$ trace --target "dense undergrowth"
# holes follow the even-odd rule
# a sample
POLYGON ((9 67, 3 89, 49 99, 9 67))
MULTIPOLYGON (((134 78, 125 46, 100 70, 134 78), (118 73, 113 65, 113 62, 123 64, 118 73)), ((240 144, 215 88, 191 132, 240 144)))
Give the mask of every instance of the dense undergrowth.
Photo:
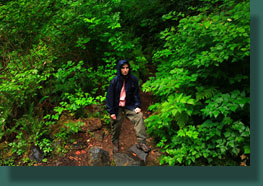
POLYGON ((0 151, 0 165, 32 165, 33 161, 29 157, 33 147, 39 147, 43 152, 45 157, 65 153, 64 145, 81 130, 82 122, 68 123, 61 123, 60 119, 63 114, 74 119, 93 117, 100 117, 104 125, 109 125, 109 117, 105 110, 105 94, 110 81, 116 73, 116 62, 120 59, 128 59, 132 66, 132 71, 139 79, 144 91, 153 93, 158 101, 148 108, 154 113, 146 121, 148 134, 154 138, 158 147, 162 148, 165 155, 161 158, 161 164, 176 165, 239 165, 246 160, 248 165, 250 152, 249 83, 250 51, 249 0, 203 0, 199 1, 189 0, 185 1, 181 0, 104 0, 44 0, 8 0, 0 3, 0 151), (85 113, 85 107, 95 105, 102 110, 98 113, 85 113))

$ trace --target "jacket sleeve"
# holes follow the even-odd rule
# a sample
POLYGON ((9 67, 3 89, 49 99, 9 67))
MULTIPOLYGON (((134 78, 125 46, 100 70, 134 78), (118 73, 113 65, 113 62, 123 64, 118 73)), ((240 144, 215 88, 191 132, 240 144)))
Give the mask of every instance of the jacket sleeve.
POLYGON ((136 109, 138 107, 141 108, 141 104, 140 97, 139 88, 138 81, 139 80, 135 79, 135 85, 134 96, 134 100, 135 102, 134 103, 136 109))
POLYGON ((114 80, 112 80, 108 89, 106 97, 106 104, 107 110, 110 115, 112 114, 116 114, 114 110, 115 110, 114 107, 114 80))

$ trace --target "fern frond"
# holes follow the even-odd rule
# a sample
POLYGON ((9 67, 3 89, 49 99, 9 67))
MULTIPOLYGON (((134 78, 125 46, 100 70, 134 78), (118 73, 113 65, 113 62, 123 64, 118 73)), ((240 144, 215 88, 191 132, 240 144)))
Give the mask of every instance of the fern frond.
POLYGON ((199 87, 198 89, 197 87, 196 97, 196 101, 198 101, 204 99, 210 98, 215 94, 216 90, 216 88, 214 87, 209 88, 205 89, 204 87, 199 87))

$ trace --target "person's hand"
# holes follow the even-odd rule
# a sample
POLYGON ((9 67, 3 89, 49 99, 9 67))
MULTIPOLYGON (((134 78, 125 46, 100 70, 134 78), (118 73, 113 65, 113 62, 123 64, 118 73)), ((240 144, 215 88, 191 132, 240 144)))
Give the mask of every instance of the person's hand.
POLYGON ((114 114, 110 115, 111 119, 116 120, 116 116, 117 115, 114 114))
POLYGON ((142 111, 141 110, 140 108, 136 108, 134 111, 136 112, 136 114, 142 111))

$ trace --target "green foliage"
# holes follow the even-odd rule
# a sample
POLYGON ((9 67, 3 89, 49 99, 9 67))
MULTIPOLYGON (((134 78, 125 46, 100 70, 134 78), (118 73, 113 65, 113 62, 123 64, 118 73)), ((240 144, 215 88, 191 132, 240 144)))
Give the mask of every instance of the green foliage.
POLYGON ((180 128, 184 127, 184 126, 187 122, 193 111, 193 107, 196 101, 189 96, 186 96, 182 94, 176 94, 168 97, 168 100, 159 104, 158 103, 149 107, 149 109, 157 112, 157 114, 150 117, 145 120, 147 124, 148 130, 148 132, 154 135, 155 136, 159 136, 161 137, 167 135, 171 135, 177 127, 173 126, 174 122, 175 121, 180 128))
POLYGON ((55 134, 54 133, 54 137, 58 138, 61 142, 66 142, 68 138, 69 137, 73 134, 75 134, 79 132, 81 128, 84 124, 85 123, 78 121, 80 122, 68 122, 63 125, 63 127, 61 127, 59 132, 55 134))
POLYGON ((24 155, 28 156, 32 145, 40 145, 40 148, 43 149, 45 154, 46 154, 52 150, 48 147, 52 144, 50 140, 45 138, 45 136, 47 136, 49 131, 47 129, 43 129, 44 125, 45 126, 44 122, 36 120, 36 119, 29 115, 24 115, 23 117, 16 121, 16 125, 10 129, 7 129, 6 133, 16 134, 16 139, 8 145, 11 147, 12 154, 20 156, 24 155))
POLYGON ((159 142, 158 147, 164 147, 164 151, 168 154, 160 159, 162 164, 165 162, 170 165, 181 164, 191 165, 200 163, 210 165, 216 165, 215 160, 221 160, 223 161, 229 157, 233 156, 236 157, 240 153, 250 154, 249 141, 250 131, 248 127, 244 125, 241 121, 234 122, 229 118, 225 118, 221 123, 215 123, 211 120, 207 120, 202 124, 196 127, 191 125, 177 131, 171 139, 171 143, 165 147, 163 142, 159 142), (227 120, 232 122, 226 122, 227 120))
MULTIPOLYGON (((0 58, 1 62, 0 69, 0 117, 1 123, 0 140, 9 140, 14 153, 20 156, 27 153, 31 143, 40 147, 47 156, 54 149, 50 144, 56 142, 56 137, 50 139, 45 137, 57 123, 60 116, 63 112, 69 112, 76 117, 84 116, 83 111, 87 105, 102 103, 105 101, 105 92, 109 82, 116 73, 116 59, 127 57, 124 55, 135 46, 122 30, 119 21, 121 13, 111 10, 114 6, 118 5, 120 1, 112 1, 100 3, 96 0, 88 1, 46 1, 42 0, 38 1, 12 0, 0 6, 0 58), (32 121, 44 119, 39 125, 32 121), (39 126, 41 129, 28 129, 33 126, 39 126), (23 119, 28 116, 32 122, 23 119), (11 136, 17 136, 16 140, 11 136)), ((60 135, 66 137, 79 130, 80 125, 66 126, 65 131, 61 131, 60 135)))
POLYGON ((215 95, 210 99, 208 99, 204 102, 208 104, 200 111, 202 112, 204 116, 208 116, 212 117, 217 118, 219 114, 221 114, 225 117, 229 116, 232 113, 234 113, 239 110, 242 110, 247 103, 249 103, 249 99, 250 98, 246 97, 244 90, 241 94, 239 90, 235 90, 235 91, 228 93, 225 94, 219 93, 215 95))
MULTIPOLYGON (((61 123, 61 115, 80 119, 87 116, 86 107, 92 105, 105 105, 106 91, 110 81, 116 74, 116 62, 120 59, 128 59, 132 66, 132 70, 142 84, 157 66, 157 73, 143 85, 143 90, 154 94, 158 101, 148 108, 153 111, 153 115, 145 120, 149 134, 156 138, 158 144, 166 153, 161 162, 171 165, 178 164, 193 165, 201 160, 209 163, 241 153, 249 154, 249 65, 250 47, 249 2, 245 0, 204 0, 200 1, 188 0, 109 0, 105 1, 91 0, 52 1, 48 0, 13 0, 0 3, 0 144, 7 143, 11 145, 1 145, 1 165, 14 165, 17 157, 22 158, 22 164, 32 164, 28 157, 30 146, 35 144, 43 151, 46 157, 54 153, 66 153, 64 146, 80 129, 83 123, 77 122, 61 123), (213 145, 205 150, 204 145, 213 145)), ((105 110, 89 114, 100 118, 105 125, 111 122, 105 110)))
POLYGON ((44 155, 47 155, 54 150, 52 148, 52 143, 50 139, 44 138, 40 141, 38 141, 34 144, 38 146, 39 146, 42 151, 43 151, 44 155))
POLYGON ((6 73, 1 74, 1 83, 0 88, 1 92, 0 94, 2 99, 3 99, 11 104, 15 104, 15 109, 12 110, 16 113, 20 106, 20 113, 24 106, 26 110, 30 102, 30 101, 38 95, 42 93, 44 97, 44 94, 42 90, 43 86, 43 82, 47 80, 50 76, 50 72, 52 71, 52 68, 48 68, 49 64, 53 57, 49 57, 49 51, 45 44, 40 41, 40 45, 36 46, 31 50, 29 54, 25 56, 21 56, 15 51, 8 54, 9 61, 5 68, 6 73))
POLYGON ((156 138, 158 142, 158 146, 161 147, 166 154, 161 158, 161 163, 166 163, 170 165, 180 164, 193 165, 205 162, 212 164, 218 160, 235 158, 240 153, 249 153, 249 78, 249 67, 250 43, 249 34, 250 30, 249 19, 249 1, 203 1, 206 3, 190 7, 195 12, 190 16, 186 16, 181 13, 171 12, 163 16, 164 19, 179 22, 178 27, 170 26, 161 32, 161 38, 165 41, 163 48, 159 50, 154 54, 153 59, 158 71, 155 77, 151 77, 143 86, 143 91, 150 92, 157 96, 158 102, 148 108, 155 113, 146 120, 148 132, 156 138))

